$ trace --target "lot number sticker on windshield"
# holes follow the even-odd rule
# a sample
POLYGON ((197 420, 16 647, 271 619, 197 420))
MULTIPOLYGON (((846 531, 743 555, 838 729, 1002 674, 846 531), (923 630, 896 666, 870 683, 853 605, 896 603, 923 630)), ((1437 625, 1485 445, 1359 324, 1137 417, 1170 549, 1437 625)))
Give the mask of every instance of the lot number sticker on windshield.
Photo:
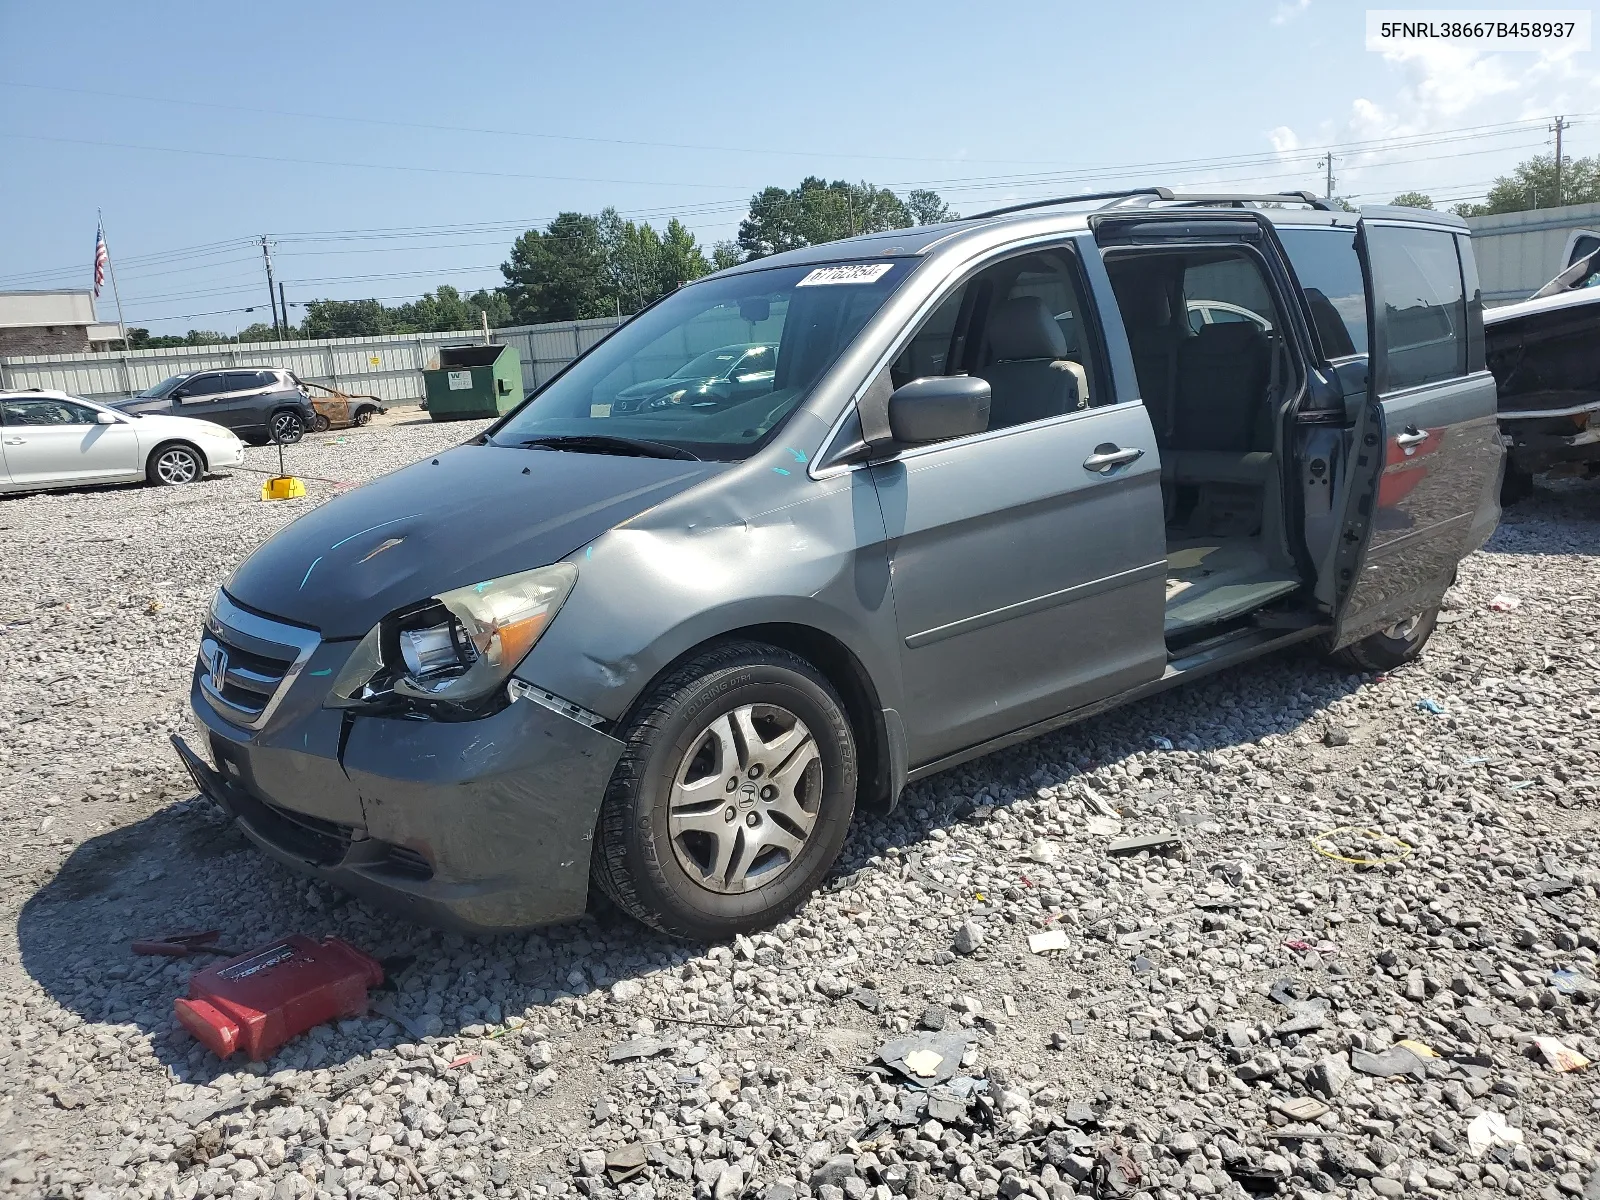
POLYGON ((796 286, 813 286, 847 284, 869 284, 875 282, 892 269, 891 262, 861 265, 842 265, 817 268, 800 280, 796 286))
POLYGON ((472 386, 472 376, 470 371, 449 371, 448 376, 448 390, 470 390, 472 386))

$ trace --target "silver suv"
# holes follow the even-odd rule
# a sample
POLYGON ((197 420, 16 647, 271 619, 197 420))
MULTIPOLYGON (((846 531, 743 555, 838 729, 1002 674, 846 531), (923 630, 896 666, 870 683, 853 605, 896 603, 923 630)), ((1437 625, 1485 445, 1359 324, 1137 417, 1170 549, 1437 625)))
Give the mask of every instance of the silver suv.
POLYGON ((279 368, 235 368, 175 375, 135 396, 111 405, 123 412, 189 417, 209 421, 233 430, 242 440, 256 444, 298 442, 316 423, 316 415, 304 387, 292 372, 279 368))

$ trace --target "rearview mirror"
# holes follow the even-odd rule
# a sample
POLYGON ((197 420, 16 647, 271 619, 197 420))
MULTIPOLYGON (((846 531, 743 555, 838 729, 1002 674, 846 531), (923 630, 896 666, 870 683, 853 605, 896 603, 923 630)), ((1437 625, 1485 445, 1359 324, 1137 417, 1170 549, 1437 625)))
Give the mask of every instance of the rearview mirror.
POLYGON ((99 425, 111 425, 117 423, 117 419, 112 413, 101 411, 96 414, 96 423, 99 425))
POLYGON ((935 442, 987 431, 991 399, 991 386, 986 380, 968 376, 936 376, 916 379, 896 389, 888 399, 888 416, 891 433, 897 442, 908 444, 935 442))
POLYGON ((744 300, 740 302, 739 310, 741 318, 747 322, 758 323, 770 319, 771 307, 769 298, 762 297, 744 300))

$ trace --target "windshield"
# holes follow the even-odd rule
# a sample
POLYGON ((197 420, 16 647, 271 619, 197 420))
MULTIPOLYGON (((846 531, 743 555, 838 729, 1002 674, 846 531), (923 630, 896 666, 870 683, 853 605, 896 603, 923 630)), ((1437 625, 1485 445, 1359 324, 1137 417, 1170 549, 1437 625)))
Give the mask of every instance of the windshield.
POLYGON ((170 377, 158 384, 138 394, 137 398, 154 399, 164 398, 180 384, 189 377, 186 373, 170 377))
POLYGON ((705 459, 730 460, 748 457, 773 434, 916 264, 900 260, 817 267, 786 267, 718 278, 684 287, 622 327, 516 411, 488 438, 491 445, 518 446, 539 438, 621 438, 667 445, 705 459), (754 343, 776 349, 765 370, 722 379, 732 361, 754 343), (640 390, 636 385, 665 378, 706 380, 704 387, 640 390), (732 357, 719 369, 715 361, 724 354, 732 357))

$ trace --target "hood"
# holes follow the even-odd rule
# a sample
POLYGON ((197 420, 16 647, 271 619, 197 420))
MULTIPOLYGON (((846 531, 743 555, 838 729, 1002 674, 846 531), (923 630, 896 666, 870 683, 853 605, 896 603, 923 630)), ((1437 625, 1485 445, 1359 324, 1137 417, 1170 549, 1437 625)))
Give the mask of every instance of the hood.
POLYGON ((705 382, 700 380, 678 379, 663 377, 637 383, 620 390, 616 394, 618 399, 628 399, 649 396, 659 392, 668 391, 681 387, 687 388, 705 382))
POLYGON ((259 547, 224 584, 228 595, 250 609, 319 630, 328 639, 362 637, 389 612, 442 591, 549 564, 564 557, 612 527, 725 468, 724 464, 471 445, 457 448, 374 481, 315 508, 259 547))
POLYGON ((141 397, 135 396, 112 401, 107 405, 121 412, 132 413, 167 413, 171 411, 171 403, 168 399, 141 397))
POLYGON ((135 426, 148 437, 183 437, 232 439, 237 435, 219 423, 196 418, 170 416, 160 412, 144 413, 123 411, 135 420, 135 426))

